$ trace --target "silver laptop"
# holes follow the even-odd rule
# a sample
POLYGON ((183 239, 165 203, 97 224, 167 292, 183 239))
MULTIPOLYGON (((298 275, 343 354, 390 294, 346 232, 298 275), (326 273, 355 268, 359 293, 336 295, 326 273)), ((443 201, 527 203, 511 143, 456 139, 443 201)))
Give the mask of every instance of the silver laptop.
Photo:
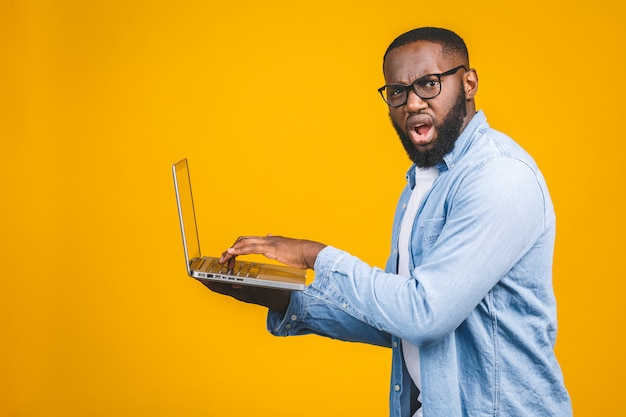
POLYGON ((202 256, 200 250, 200 246, 195 214, 190 177, 187 159, 183 159, 172 166, 184 252, 187 271, 190 276, 199 280, 219 281, 242 285, 249 285, 290 290, 303 290, 306 285, 306 271, 286 266, 236 260, 233 268, 229 269, 227 265, 218 263, 218 258, 202 256))

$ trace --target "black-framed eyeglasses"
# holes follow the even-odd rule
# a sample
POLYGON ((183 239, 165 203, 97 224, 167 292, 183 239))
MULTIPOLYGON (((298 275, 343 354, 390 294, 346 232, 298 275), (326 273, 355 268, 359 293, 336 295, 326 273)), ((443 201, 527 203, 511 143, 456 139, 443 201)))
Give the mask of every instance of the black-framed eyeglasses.
POLYGON ((445 72, 437 74, 430 74, 419 78, 409 85, 397 84, 392 84, 386 85, 378 89, 384 101, 391 107, 399 107, 405 105, 408 99, 409 89, 413 89, 417 96, 424 100, 435 98, 441 93, 441 78, 450 75, 454 74, 460 69, 468 70, 464 65, 460 65, 445 72))

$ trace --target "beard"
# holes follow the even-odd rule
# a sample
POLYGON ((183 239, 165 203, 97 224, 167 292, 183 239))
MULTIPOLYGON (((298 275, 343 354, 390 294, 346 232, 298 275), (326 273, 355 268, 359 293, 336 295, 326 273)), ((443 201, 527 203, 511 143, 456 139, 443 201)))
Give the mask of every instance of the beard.
POLYGON ((411 141, 409 137, 396 122, 392 119, 392 123, 410 160, 416 164, 419 168, 431 168, 442 162, 444 157, 454 149, 455 143, 460 135, 464 119, 467 114, 465 105, 466 99, 465 91, 460 88, 456 101, 442 122, 434 125, 437 135, 432 148, 424 151, 418 150, 411 141))

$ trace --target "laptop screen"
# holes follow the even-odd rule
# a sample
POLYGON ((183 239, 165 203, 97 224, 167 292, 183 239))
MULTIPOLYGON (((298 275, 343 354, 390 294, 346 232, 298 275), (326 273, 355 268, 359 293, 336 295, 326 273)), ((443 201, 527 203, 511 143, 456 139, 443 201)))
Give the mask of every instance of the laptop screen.
POLYGON ((180 220, 183 233, 183 242, 189 270, 190 261, 201 256, 199 241, 196 222, 190 178, 187 161, 188 160, 184 159, 173 165, 173 173, 180 220))

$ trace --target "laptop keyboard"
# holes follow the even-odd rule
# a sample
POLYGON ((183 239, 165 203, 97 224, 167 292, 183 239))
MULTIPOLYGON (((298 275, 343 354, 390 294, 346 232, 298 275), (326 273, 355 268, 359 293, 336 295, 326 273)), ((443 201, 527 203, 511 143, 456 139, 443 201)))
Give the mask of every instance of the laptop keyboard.
POLYGON ((215 260, 211 260, 209 265, 205 268, 201 269, 209 273, 217 274, 234 276, 238 277, 255 278, 257 277, 260 271, 261 265, 253 262, 236 261, 232 270, 229 270, 227 264, 221 264, 215 260))

